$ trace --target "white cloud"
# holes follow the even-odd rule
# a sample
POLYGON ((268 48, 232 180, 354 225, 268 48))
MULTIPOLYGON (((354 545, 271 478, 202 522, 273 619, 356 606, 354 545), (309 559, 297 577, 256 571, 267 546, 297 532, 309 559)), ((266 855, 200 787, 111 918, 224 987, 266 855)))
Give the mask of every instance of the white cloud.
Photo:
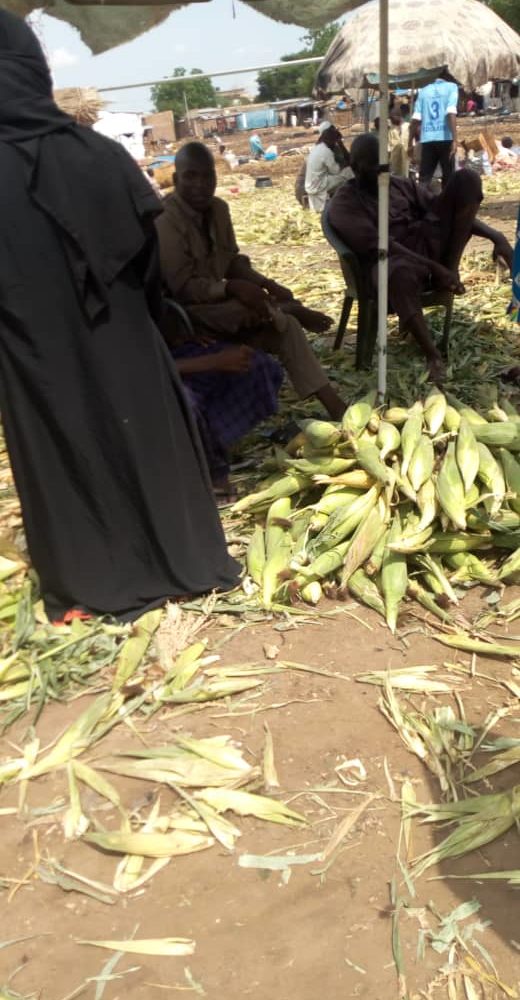
POLYGON ((49 60, 53 71, 73 66, 78 63, 78 56, 65 47, 59 47, 51 50, 49 60))

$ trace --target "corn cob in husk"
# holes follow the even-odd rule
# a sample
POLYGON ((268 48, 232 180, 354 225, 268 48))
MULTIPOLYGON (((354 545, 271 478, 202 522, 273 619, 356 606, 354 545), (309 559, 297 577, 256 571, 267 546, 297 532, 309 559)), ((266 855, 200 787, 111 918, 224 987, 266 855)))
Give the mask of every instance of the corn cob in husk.
MULTIPOLYGON (((380 614, 384 605, 388 626, 395 631, 400 604, 406 594, 448 624, 452 620, 444 602, 457 600, 454 584, 490 586, 520 580, 520 461, 516 458, 520 418, 509 404, 494 405, 487 411, 487 420, 471 407, 434 389, 422 404, 419 400, 410 408, 374 409, 374 393, 349 406, 341 424, 317 420, 303 421, 296 448, 278 449, 276 459, 281 474, 270 479, 262 490, 236 504, 233 512, 253 514, 258 522, 246 556, 249 573, 259 588, 258 598, 268 610, 276 602, 294 601, 296 596, 316 604, 323 592, 335 595, 340 570, 342 597, 347 591, 380 614)), ((28 684, 28 671, 11 677, 12 683, 28 684)))

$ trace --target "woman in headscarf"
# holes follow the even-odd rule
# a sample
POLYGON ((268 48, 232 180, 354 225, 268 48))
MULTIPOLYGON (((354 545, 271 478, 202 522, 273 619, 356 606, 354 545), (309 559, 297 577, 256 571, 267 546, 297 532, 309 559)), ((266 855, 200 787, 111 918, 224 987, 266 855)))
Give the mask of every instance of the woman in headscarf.
POLYGON ((120 145, 76 124, 53 103, 51 79, 39 42, 24 21, 0 9, 0 404, 8 449, 21 502, 28 547, 50 618, 57 620, 73 608, 130 619, 170 598, 234 586, 238 567, 228 555, 199 439, 170 356, 156 325, 162 308, 153 219, 162 209, 146 178, 120 145))

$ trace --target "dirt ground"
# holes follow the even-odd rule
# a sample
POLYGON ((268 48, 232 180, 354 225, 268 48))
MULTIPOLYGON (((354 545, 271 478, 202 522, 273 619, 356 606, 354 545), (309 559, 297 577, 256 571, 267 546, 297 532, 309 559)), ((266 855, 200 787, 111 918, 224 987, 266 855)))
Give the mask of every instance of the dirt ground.
MULTIPOLYGON (((352 605, 343 606, 336 616, 281 632, 268 625, 250 625, 222 647, 222 664, 265 661, 264 644, 277 644, 281 657, 339 675, 333 678, 295 670, 269 679, 254 710, 216 705, 195 714, 162 718, 158 724, 139 728, 142 739, 157 746, 180 728, 200 737, 227 732, 259 760, 264 741, 263 722, 267 719, 272 732, 282 797, 307 816, 309 828, 298 831, 250 820, 239 821, 243 834, 234 856, 217 847, 200 854, 173 860, 144 890, 111 906, 29 879, 3 907, 2 938, 46 934, 0 951, 0 982, 18 969, 12 984, 21 993, 61 1000, 90 978, 80 996, 95 997, 95 979, 109 956, 77 940, 128 938, 139 924, 136 937, 185 936, 196 940, 196 954, 190 959, 126 957, 116 971, 140 968, 106 986, 106 999, 162 997, 162 988, 188 987, 183 971, 186 965, 206 997, 315 1000, 315 996, 385 998, 399 997, 391 948, 390 882, 395 878, 407 906, 400 919, 404 959, 411 997, 433 982, 442 963, 431 949, 422 963, 416 958, 419 924, 415 911, 431 900, 443 915, 461 902, 477 897, 491 926, 480 937, 509 986, 520 986, 519 934, 515 892, 501 884, 419 880, 416 900, 407 894, 396 861, 400 821, 399 805, 391 800, 384 762, 397 790, 405 776, 413 780, 419 802, 438 798, 438 790, 419 761, 404 749, 399 737, 378 710, 378 689, 354 681, 361 670, 443 662, 444 649, 428 637, 420 621, 410 616, 394 641, 377 616, 352 605), (360 802, 360 790, 376 796, 326 875, 311 874, 319 864, 294 869, 287 885, 277 873, 238 868, 238 853, 319 853, 338 822, 360 802), (359 758, 367 768, 368 780, 351 791, 337 780, 335 766, 349 758, 359 758)), ((59 820, 45 816, 30 829, 15 817, 3 822, 1 874, 22 879, 33 860, 33 834, 37 832, 39 852, 58 858, 64 866, 110 885, 116 861, 82 843, 64 844, 59 820)), ((444 865, 443 874, 518 866, 518 837, 514 832, 470 859, 444 865)), ((467 719, 477 723, 504 700, 502 692, 477 678, 463 690, 467 719)), ((34 782, 29 791, 29 806, 47 806, 65 794, 64 778, 49 776, 34 782)), ((49 706, 38 729, 44 743, 70 722, 80 709, 77 701, 68 707, 49 706)), ((117 785, 124 788, 125 806, 140 804, 150 789, 128 779, 117 785)), ((103 745, 103 754, 135 743, 131 733, 118 729, 103 745)), ((509 667, 480 659, 477 671, 498 678, 509 675, 509 667)), ((412 854, 420 854, 431 842, 425 830, 414 828, 412 854)), ((18 726, 4 746, 6 752, 21 738, 24 726, 18 726)), ((17 793, 11 789, 2 796, 2 808, 16 804, 17 793)), ((210 642, 217 643, 228 632, 217 626, 210 630, 210 642)), ((117 825, 116 816, 103 810, 100 817, 105 826, 117 825)), ((94 813, 101 803, 94 794, 85 802, 94 813)), ((485 997, 503 995, 490 986, 485 997)))
MULTIPOLYGON (((491 955, 507 994, 496 982, 473 980, 474 992, 451 993, 450 998, 520 997, 520 930, 517 895, 504 883, 437 880, 437 876, 518 868, 518 833, 514 829, 490 846, 406 885, 397 860, 401 821, 398 797, 402 780, 412 779, 419 802, 439 801, 438 785, 416 756, 410 753, 378 708, 379 689, 355 681, 360 671, 447 662, 471 665, 469 656, 449 652, 432 638, 421 613, 409 611, 394 639, 378 616, 353 603, 319 605, 329 616, 258 623, 214 620, 205 633, 222 664, 266 663, 265 646, 279 646, 278 656, 327 673, 294 670, 267 676, 258 698, 238 698, 192 711, 164 713, 149 723, 137 722, 138 734, 120 725, 87 760, 135 745, 136 739, 158 746, 181 730, 199 737, 226 733, 243 746, 252 762, 262 760, 266 720, 272 732, 281 798, 307 817, 308 827, 296 829, 240 818, 241 839, 232 855, 220 847, 174 860, 147 885, 110 906, 38 881, 32 870, 36 851, 103 883, 111 884, 118 859, 79 841, 64 842, 59 807, 67 802, 64 773, 45 776, 29 784, 27 804, 33 810, 56 806, 56 814, 33 814, 30 825, 8 811, 17 805, 18 789, 9 786, 0 795, 2 829, 0 979, 13 993, 48 1000, 150 999, 186 992, 216 1000, 308 1000, 358 997, 374 1000, 448 996, 441 970, 449 955, 427 947, 423 959, 417 953, 421 920, 436 924, 428 905, 446 915, 460 903, 475 898, 481 903, 480 918, 491 923, 475 936, 491 955), (276 872, 238 867, 240 854, 320 853, 340 821, 361 803, 366 792, 375 795, 328 870, 320 875, 318 862, 292 868, 289 881, 276 872), (194 938, 196 953, 188 958, 124 956, 110 981, 96 980, 111 954, 78 941, 128 938, 134 933, 139 938, 174 936, 194 938), (391 944, 395 925, 389 887, 394 879, 399 902, 399 928, 406 982, 398 981, 391 944), (335 767, 358 757, 367 771, 367 780, 356 786, 342 785, 335 767), (3 947, 1 943, 29 935, 31 939, 3 947)), ((474 678, 468 676, 462 695, 467 720, 478 727, 492 710, 514 702, 499 682, 512 676, 510 663, 478 658, 474 678)), ((79 714, 86 701, 47 705, 36 730, 43 744, 51 741, 79 714)), ((513 234, 518 197, 488 198, 483 217, 513 234)), ((153 798, 152 787, 127 779, 117 779, 127 808, 144 808, 153 798)), ((117 816, 92 792, 83 797, 87 810, 106 828, 117 827, 117 816)), ((0 759, 11 755, 27 738, 27 717, 7 733, 0 745, 0 759)), ((411 853, 415 858, 433 843, 431 829, 414 824, 411 853)), ((249 245, 277 278, 277 257, 283 250, 258 243, 249 245)), ((520 778, 518 766, 493 780, 493 789, 508 788, 520 778)), ((487 595, 481 588, 467 596, 464 610, 475 611, 487 595)), ((519 724, 513 713, 494 733, 513 736, 519 724)), ((429 700, 429 705, 457 705, 448 694, 429 700)), ((339 312, 339 291, 333 305, 339 312)))

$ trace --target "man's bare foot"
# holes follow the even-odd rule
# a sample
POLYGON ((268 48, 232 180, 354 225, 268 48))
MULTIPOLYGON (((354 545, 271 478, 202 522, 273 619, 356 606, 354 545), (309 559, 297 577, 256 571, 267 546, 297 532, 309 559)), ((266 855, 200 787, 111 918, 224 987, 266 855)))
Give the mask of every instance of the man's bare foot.
POLYGON ((326 409, 331 419, 335 421, 340 421, 346 409, 346 405, 331 384, 327 383, 324 387, 315 393, 316 397, 326 409))
POLYGON ((307 308, 299 302, 289 303, 291 314, 296 317, 304 328, 310 332, 319 333, 324 333, 331 327, 333 322, 332 318, 321 312, 307 308))
POLYGON ((430 379, 434 383, 441 387, 446 375, 445 364, 440 356, 436 356, 428 359, 427 364, 430 379))

